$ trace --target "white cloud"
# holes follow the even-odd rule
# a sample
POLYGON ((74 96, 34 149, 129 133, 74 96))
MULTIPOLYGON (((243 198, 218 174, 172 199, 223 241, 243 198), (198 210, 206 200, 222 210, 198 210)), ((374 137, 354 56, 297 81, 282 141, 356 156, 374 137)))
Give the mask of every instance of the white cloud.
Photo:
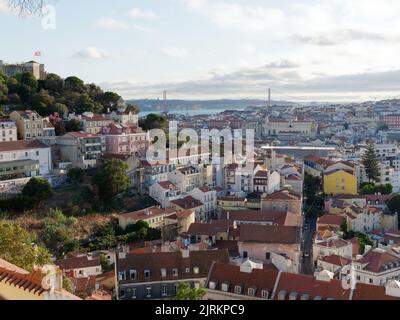
POLYGON ((246 6, 231 2, 202 0, 182 0, 185 5, 192 10, 196 11, 207 17, 217 26, 221 29, 231 29, 254 32, 260 32, 274 30, 281 25, 281 23, 284 17, 281 9, 264 6, 246 6))
POLYGON ((95 59, 103 59, 109 56, 108 53, 101 49, 99 49, 95 47, 87 47, 77 52, 74 56, 83 59, 90 59, 88 60, 95 59))
POLYGON ((157 14, 153 12, 148 10, 143 10, 138 8, 134 8, 129 11, 129 15, 131 18, 142 19, 154 19, 158 18, 158 16, 157 14))
POLYGON ((128 23, 108 17, 102 17, 97 21, 97 25, 100 27, 104 29, 111 30, 127 30, 132 29, 142 31, 148 31, 148 28, 145 27, 140 25, 128 23))
POLYGON ((11 12, 11 9, 6 1, 2 0, 0 0, 0 13, 7 13, 11 12))
POLYGON ((184 48, 174 48, 170 47, 172 48, 164 48, 162 49, 162 53, 167 56, 175 58, 182 59, 186 58, 188 55, 188 50, 184 48))

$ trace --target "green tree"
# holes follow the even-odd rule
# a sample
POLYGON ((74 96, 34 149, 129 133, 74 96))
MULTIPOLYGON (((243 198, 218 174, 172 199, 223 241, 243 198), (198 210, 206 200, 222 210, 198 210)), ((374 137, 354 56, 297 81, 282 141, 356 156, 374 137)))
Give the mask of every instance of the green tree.
POLYGON ((400 215, 400 194, 397 194, 393 196, 393 197, 387 204, 388 209, 393 213, 399 213, 400 215))
POLYGON ((68 114, 68 108, 65 104, 59 103, 54 103, 48 107, 49 114, 52 114, 57 113, 62 116, 68 114))
POLYGON ((83 81, 77 77, 75 76, 70 76, 72 77, 67 77, 64 82, 64 89, 67 91, 72 91, 80 93, 82 93, 86 91, 86 87, 83 81))
POLYGON ((161 129, 166 129, 168 125, 168 121, 167 121, 166 117, 156 114, 148 114, 147 117, 140 119, 140 125, 144 130, 161 129))
POLYGON ((84 176, 84 171, 80 168, 72 168, 68 171, 67 175, 68 179, 72 182, 75 183, 79 183, 83 182, 84 176))
POLYGON ((82 123, 77 119, 70 119, 65 125, 65 130, 68 132, 78 132, 82 130, 82 123))
POLYGON ((48 248, 52 250, 57 253, 62 253, 64 246, 74 240, 75 231, 78 220, 73 217, 69 217, 65 216, 61 210, 57 209, 50 209, 43 221, 43 234, 42 239, 48 248))
POLYGON ((39 178, 34 177, 29 180, 29 181, 24 187, 22 191, 23 196, 27 197, 36 198, 39 203, 50 198, 53 194, 51 185, 50 184, 47 180, 39 178))
POLYGON ((50 93, 55 94, 61 94, 63 90, 64 82, 64 81, 60 76, 50 73, 52 74, 48 74, 45 79, 43 85, 44 89, 49 91, 50 93))
POLYGON ((104 204, 110 205, 114 203, 114 197, 119 194, 125 191, 129 188, 130 184, 130 179, 128 175, 127 176, 128 165, 122 161, 118 159, 113 159, 106 162, 102 168, 93 176, 92 180, 92 184, 97 187, 98 194, 101 200, 103 200, 104 204))
POLYGON ((63 278, 63 289, 64 289, 68 292, 74 294, 75 294, 73 287, 73 283, 69 277, 65 276, 63 278))
POLYGON ((201 288, 191 288, 189 284, 187 283, 180 283, 177 289, 176 300, 189 300, 193 301, 198 300, 202 300, 204 297, 206 293, 205 289, 201 288))
POLYGON ((378 156, 377 156, 374 144, 370 143, 368 143, 365 151, 362 158, 362 162, 365 168, 366 174, 369 181, 369 182, 373 182, 377 181, 380 175, 378 156))
POLYGON ((367 195, 378 194, 376 193, 385 194, 391 194, 393 190, 393 186, 390 184, 384 184, 386 185, 380 184, 367 183, 360 186, 360 194, 367 195))
POLYGON ((30 233, 19 225, 0 221, 0 258, 1 258, 26 270, 31 271, 34 266, 42 266, 50 262, 50 255, 46 248, 36 244, 36 236, 32 233, 30 233))

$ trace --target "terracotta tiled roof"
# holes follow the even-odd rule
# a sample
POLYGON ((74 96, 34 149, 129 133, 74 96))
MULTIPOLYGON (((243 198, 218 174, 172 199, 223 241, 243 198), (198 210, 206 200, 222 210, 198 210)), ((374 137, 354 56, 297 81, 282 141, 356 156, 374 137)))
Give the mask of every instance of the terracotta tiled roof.
POLYGON ((282 191, 278 191, 269 195, 264 199, 268 200, 300 200, 302 195, 292 190, 280 190, 282 191))
POLYGON ((240 240, 242 242, 252 242, 269 243, 288 244, 292 244, 299 243, 300 229, 296 227, 290 226, 279 226, 257 225, 241 225, 240 240))
POLYGON ((321 258, 320 260, 327 263, 342 267, 350 264, 351 263, 351 259, 350 259, 336 255, 331 255, 321 258))
POLYGON ((222 291, 222 285, 224 284, 228 285, 228 292, 235 293, 235 287, 240 285, 243 294, 248 295, 248 289, 255 289, 255 297, 261 298, 262 290, 267 290, 270 297, 273 291, 276 280, 278 275, 278 271, 269 269, 253 269, 251 273, 240 272, 240 266, 218 263, 214 265, 214 266, 210 274, 209 281, 216 283, 216 290, 222 291))
POLYGON ((23 150, 36 149, 40 149, 49 148, 49 146, 43 143, 38 140, 20 140, 18 141, 0 142, 0 152, 12 151, 23 150))
POLYGON ((348 246, 350 243, 344 240, 340 239, 332 239, 330 240, 318 243, 315 245, 326 247, 333 247, 338 248, 348 246))
POLYGON ((89 259, 86 255, 82 255, 78 256, 69 256, 64 259, 57 260, 55 263, 63 270, 68 270, 86 268, 92 267, 101 266, 100 259, 98 258, 89 259))
POLYGON ((270 172, 263 170, 261 170, 259 171, 255 174, 256 179, 257 178, 268 178, 268 173, 270 172))
POLYGON ((89 276, 91 277, 77 278, 73 278, 71 279, 77 292, 92 292, 96 287, 96 276, 89 276))
POLYGON ((158 183, 163 189, 168 190, 176 190, 178 189, 176 185, 169 181, 162 181, 158 183))
POLYGON ((380 300, 400 300, 400 298, 392 296, 386 295, 385 286, 377 286, 366 284, 361 283, 357 283, 356 285, 356 289, 354 292, 353 296, 353 300, 373 301, 380 300))
POLYGON ((215 246, 215 248, 222 249, 227 249, 230 255, 235 257, 239 256, 239 253, 238 242, 233 240, 217 240, 215 246))
POLYGON ((327 214, 326 214, 318 219, 317 224, 322 224, 335 225, 339 226, 343 223, 344 219, 345 218, 339 215, 327 214))
POLYGON ((274 298, 278 300, 278 296, 281 291, 286 291, 286 300, 291 293, 297 293, 298 299, 305 294, 309 295, 309 300, 312 300, 316 297, 320 297, 323 299, 349 300, 350 292, 352 291, 343 289, 342 282, 339 280, 324 281, 316 280, 314 277, 305 275, 298 274, 282 273, 277 287, 276 293, 274 298))
POLYGON ((350 170, 346 169, 338 169, 330 171, 326 173, 325 172, 325 176, 328 176, 338 172, 342 171, 348 174, 353 175, 354 175, 354 172, 350 170))
POLYGON ((400 267, 400 258, 386 252, 382 252, 374 250, 370 250, 362 259, 355 261, 362 264, 368 264, 362 269, 376 273, 382 272, 391 269, 400 267))
POLYGON ((172 201, 171 202, 171 203, 183 209, 192 209, 203 206, 203 203, 200 201, 196 199, 191 196, 187 196, 184 198, 179 199, 172 201))
POLYGON ((165 252, 142 254, 127 254, 125 259, 117 259, 117 271, 125 271, 127 275, 126 281, 120 281, 120 283, 133 283, 176 280, 181 279, 206 278, 213 263, 214 262, 229 263, 229 257, 228 250, 223 250, 190 251, 188 257, 184 257, 182 252, 165 252), (129 270, 136 270, 137 274, 137 280, 131 280, 129 276, 129 270), (150 270, 150 279, 145 278, 145 270, 150 270), (161 272, 162 267, 166 269, 166 277, 162 277, 161 272), (173 276, 172 271, 174 268, 178 269, 178 276, 173 276), (194 273, 194 268, 198 268, 198 273, 194 273))
POLYGON ((201 235, 214 236, 218 234, 219 233, 227 233, 229 232, 229 228, 233 225, 233 221, 219 220, 217 221, 213 221, 209 223, 201 223, 197 222, 191 224, 187 233, 187 234, 194 235, 201 235))
POLYGON ((236 210, 232 211, 223 211, 221 215, 221 219, 225 219, 228 220, 229 215, 229 220, 234 221, 241 221, 264 222, 270 222, 277 225, 285 225, 285 223, 288 212, 261 211, 247 210, 236 210))
POLYGON ((83 132, 69 132, 71 133, 66 134, 78 139, 81 138, 96 138, 100 136, 96 134, 94 134, 83 132))
POLYGON ((25 274, 20 273, 16 271, 12 271, 6 268, 0 267, 0 283, 4 282, 15 287, 17 287, 32 293, 36 295, 40 295, 46 291, 48 291, 42 287, 42 282, 44 275, 39 269, 31 273, 25 274))
POLYGON ((162 209, 154 207, 145 209, 129 213, 121 214, 120 213, 120 217, 127 218, 129 218, 136 221, 145 220, 156 217, 165 215, 169 215, 175 213, 176 213, 176 211, 172 209, 162 209))

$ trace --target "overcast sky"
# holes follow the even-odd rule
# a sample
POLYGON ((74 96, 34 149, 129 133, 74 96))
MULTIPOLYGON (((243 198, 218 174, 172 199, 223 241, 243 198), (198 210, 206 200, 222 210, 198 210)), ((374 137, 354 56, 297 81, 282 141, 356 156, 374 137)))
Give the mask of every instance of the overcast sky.
POLYGON ((4 0, 0 0, 0 31, 1 39, 0 59, 10 62, 32 60, 34 52, 40 50, 47 70, 65 76, 76 75, 88 82, 94 82, 119 93, 125 98, 161 98, 163 90, 168 90, 169 99, 266 98, 268 87, 272 88, 274 99, 306 101, 357 101, 397 97, 400 86, 400 1, 394 0, 217 0, 119 0, 108 1, 88 0, 59 0, 52 2, 56 9, 56 30, 43 30, 40 17, 19 18, 8 9, 4 0))

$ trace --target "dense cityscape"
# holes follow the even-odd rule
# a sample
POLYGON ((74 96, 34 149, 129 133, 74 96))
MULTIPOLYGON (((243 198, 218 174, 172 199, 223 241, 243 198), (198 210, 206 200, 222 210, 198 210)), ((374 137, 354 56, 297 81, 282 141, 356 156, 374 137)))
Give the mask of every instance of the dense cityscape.
MULTIPOLYGON (((288 60, 263 65, 271 74, 245 69, 229 73, 214 73, 208 80, 166 81, 136 85, 122 81, 93 81, 86 73, 98 74, 102 61, 111 55, 92 46, 68 58, 85 62, 67 76, 48 64, 42 51, 35 51, 26 63, 0 56, 0 300, 19 300, 164 301, 156 315, 189 315, 190 309, 167 309, 167 301, 225 301, 227 307, 230 301, 340 301, 400 300, 400 99, 381 89, 382 98, 341 99, 348 88, 334 99, 313 99, 322 93, 303 90, 327 78, 327 97, 339 88, 344 76, 332 75, 307 82, 292 70, 298 66, 288 60), (217 91, 225 98, 207 98, 217 91), (261 87, 261 96, 248 97, 261 87), (233 86, 226 93, 221 83, 233 86), (287 88, 300 91, 285 95, 287 88), (267 83, 259 80, 269 76, 267 83)), ((257 22, 245 19, 252 33, 265 32, 264 10, 221 3, 213 5, 208 1, 184 1, 185 8, 197 10, 223 30, 247 13, 257 22), (205 10, 229 12, 235 19, 220 19, 205 10)), ((18 10, 19 19, 42 12, 43 2, 7 2, 0 0, 0 15, 18 10)), ((153 32, 138 24, 126 24, 103 17, 98 25, 107 30, 153 32)), ((341 33, 342 40, 391 42, 395 38, 380 38, 374 33, 349 31, 341 33)), ((297 36, 288 37, 293 41, 325 47, 337 45, 333 38, 297 36)), ((134 7, 129 14, 133 20, 156 21, 160 15, 134 7)), ((164 48, 163 55, 185 60, 189 55, 184 49, 164 48)), ((139 61, 137 73, 145 83, 151 72, 141 72, 139 61)), ((237 304, 238 313, 225 309, 238 316, 245 313, 244 305, 237 304)), ((123 55, 111 57, 111 64, 118 64, 123 55)), ((209 316, 218 311, 216 305, 207 310, 209 316)), ((131 51, 136 60, 146 55, 131 51)), ((374 81, 379 81, 385 77, 382 72, 374 81)), ((269 18, 281 17, 276 11, 269 18)))

